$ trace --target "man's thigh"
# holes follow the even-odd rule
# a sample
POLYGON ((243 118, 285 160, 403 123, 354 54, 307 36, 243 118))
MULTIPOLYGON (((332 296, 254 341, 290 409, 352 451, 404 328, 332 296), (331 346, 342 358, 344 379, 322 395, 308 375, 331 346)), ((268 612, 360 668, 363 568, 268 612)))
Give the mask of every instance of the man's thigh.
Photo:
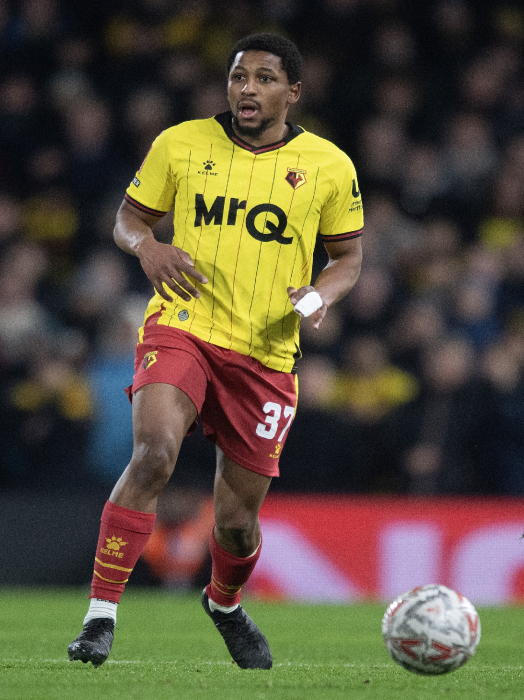
POLYGON ((136 391, 133 397, 132 407, 133 417, 133 438, 135 446, 148 445, 161 449, 171 445, 178 451, 183 439, 194 422, 197 415, 197 410, 193 402, 185 392, 173 385, 159 382, 145 385, 136 391))
POLYGON ((219 362, 208 361, 211 373, 205 402, 200 413, 205 435, 216 443, 226 456, 246 469, 271 477, 279 475, 279 460, 296 410, 297 390, 295 375, 268 369, 252 358, 218 348, 218 353, 223 359, 219 362))
POLYGON ((182 337, 179 347, 166 346, 152 342, 137 343, 135 359, 135 370, 132 386, 125 390, 130 398, 143 386, 156 383, 170 384, 179 388, 192 400, 199 413, 206 394, 208 377, 206 372, 205 361, 199 354, 198 347, 182 337))

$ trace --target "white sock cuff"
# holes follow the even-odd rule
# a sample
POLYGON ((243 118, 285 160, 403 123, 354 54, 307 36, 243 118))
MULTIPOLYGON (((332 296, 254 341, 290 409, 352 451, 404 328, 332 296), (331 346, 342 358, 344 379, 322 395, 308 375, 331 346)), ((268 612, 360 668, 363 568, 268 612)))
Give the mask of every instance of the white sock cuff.
POLYGON ((89 608, 83 623, 84 625, 91 620, 97 618, 110 618, 116 623, 117 609, 118 603, 96 598, 91 598, 89 608))
POLYGON ((208 598, 208 602, 211 612, 218 611, 225 613, 230 613, 239 607, 238 603, 232 606, 223 606, 216 603, 210 598, 208 598))

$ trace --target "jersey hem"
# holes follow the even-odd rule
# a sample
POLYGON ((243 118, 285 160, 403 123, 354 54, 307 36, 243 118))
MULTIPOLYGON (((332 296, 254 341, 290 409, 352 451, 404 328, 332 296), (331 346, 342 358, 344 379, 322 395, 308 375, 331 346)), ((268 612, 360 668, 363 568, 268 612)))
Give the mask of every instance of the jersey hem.
MULTIPOLYGON (((169 336, 170 331, 179 331, 186 333, 195 337, 201 341, 246 357, 250 357, 260 363, 260 365, 273 371, 280 372, 286 374, 296 374, 296 358, 292 356, 291 357, 274 359, 268 358, 267 351, 262 350, 256 354, 253 351, 249 352, 242 352, 238 349, 232 346, 232 340, 226 336, 223 338, 215 336, 212 340, 204 337, 197 332, 187 330, 182 328, 177 325, 173 325, 163 322, 162 317, 156 313, 146 319, 144 326, 144 336, 150 343, 152 338, 160 345, 162 344, 161 339, 169 336), (282 365, 290 367, 282 369, 282 365), (168 329, 167 334, 164 329, 168 329)), ((209 332, 206 328, 205 334, 209 337, 209 332)), ((215 328, 215 334, 218 334, 215 328)))

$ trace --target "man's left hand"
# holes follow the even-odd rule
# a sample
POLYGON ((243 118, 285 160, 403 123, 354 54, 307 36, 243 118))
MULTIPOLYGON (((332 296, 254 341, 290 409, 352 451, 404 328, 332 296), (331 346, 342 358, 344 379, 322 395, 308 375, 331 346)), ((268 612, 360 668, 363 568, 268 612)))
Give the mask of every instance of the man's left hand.
MULTIPOLYGON (((293 287, 288 287, 287 290, 290 301, 294 306, 310 292, 318 292, 313 286, 309 285, 297 289, 293 287)), ((327 312, 328 307, 326 303, 324 302, 321 307, 311 314, 310 318, 313 320, 313 329, 318 329, 327 312)))

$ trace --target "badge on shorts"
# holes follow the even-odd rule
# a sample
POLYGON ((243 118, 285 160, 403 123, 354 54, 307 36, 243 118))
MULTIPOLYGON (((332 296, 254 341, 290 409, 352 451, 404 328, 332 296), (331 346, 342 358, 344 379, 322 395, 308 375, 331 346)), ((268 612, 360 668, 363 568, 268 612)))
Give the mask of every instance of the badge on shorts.
POLYGON ((145 371, 146 370, 153 364, 157 361, 157 357, 158 351, 152 351, 145 354, 143 360, 142 367, 145 371))
POLYGON ((183 310, 178 313, 178 317, 180 321, 184 321, 188 319, 189 317, 189 313, 187 310, 183 310))

